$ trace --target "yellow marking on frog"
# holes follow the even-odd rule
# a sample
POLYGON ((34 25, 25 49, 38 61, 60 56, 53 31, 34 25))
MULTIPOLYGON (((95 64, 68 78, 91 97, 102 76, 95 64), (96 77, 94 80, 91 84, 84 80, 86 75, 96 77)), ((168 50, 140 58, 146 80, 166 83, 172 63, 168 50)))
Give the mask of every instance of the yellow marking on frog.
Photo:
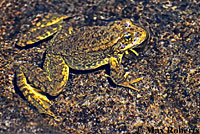
POLYGON ((59 87, 56 87, 61 90, 62 90, 62 89, 65 85, 67 80, 68 80, 69 71, 69 67, 65 64, 64 59, 63 62, 60 64, 63 64, 64 68, 63 66, 62 76, 64 77, 60 84, 59 83, 59 87))
POLYGON ((48 20, 44 18, 43 20, 42 18, 42 22, 46 22, 48 20))
POLYGON ((36 25, 38 28, 41 24, 41 22, 38 22, 36 25))
POLYGON ((37 28, 32 28, 31 27, 30 32, 33 32, 39 29, 37 28))
POLYGON ((46 31, 47 36, 53 35, 52 34, 52 33, 48 31, 46 31))
MULTIPOLYGON (((52 33, 48 31, 43 35, 41 36, 37 36, 36 39, 41 40, 45 39, 50 36, 54 34, 55 33, 52 33)), ((35 43, 35 42, 34 41, 34 43, 35 43)))
POLYGON ((128 55, 130 53, 127 51, 125 51, 125 54, 128 55))
POLYGON ((30 44, 36 43, 30 40, 25 43, 30 44))
POLYGON ((52 103, 46 96, 41 94, 38 92, 35 91, 38 89, 36 89, 27 83, 26 77, 25 77, 23 72, 19 72, 21 73, 17 74, 18 78, 20 78, 20 80, 18 80, 18 86, 22 87, 20 89, 23 93, 26 98, 27 96, 28 101, 32 104, 37 107, 40 107, 40 109, 38 109, 40 113, 43 113, 48 114, 53 117, 56 117, 54 113, 52 113, 49 109, 50 105, 52 105, 52 103), (42 106, 39 106, 40 105, 42 106))
POLYGON ((37 36, 36 39, 41 40, 45 39, 45 38, 49 36, 37 36))
MULTIPOLYGON (((38 92, 35 91, 36 89, 32 87, 28 84, 27 83, 27 87, 29 94, 30 94, 34 95, 32 97, 36 100, 42 104, 42 102, 43 101, 45 101, 51 104, 53 103, 50 101, 49 100, 46 96, 43 95, 38 92), (39 98, 40 98, 40 99, 39 100, 39 98), (41 100, 42 100, 42 101, 41 101, 41 100)), ((45 105, 43 106, 47 108, 49 108, 45 106, 45 105)))
POLYGON ((136 54, 136 56, 140 55, 133 49, 128 49, 131 51, 135 54, 136 54))
POLYGON ((69 36, 69 34, 65 33, 64 34, 65 36, 69 36))
MULTIPOLYGON (((38 90, 34 88, 28 84, 26 79, 24 76, 23 79, 19 81, 23 84, 23 88, 20 90, 25 89, 26 89, 25 94, 29 95, 28 94, 34 95, 32 96, 35 100, 39 101, 38 98, 42 98, 40 99, 43 100, 51 104, 51 100, 50 102, 49 99, 45 96, 35 91, 36 90, 38 90)), ((24 75, 22 72, 23 77, 24 75)))
POLYGON ((119 61, 118 59, 118 64, 121 64, 122 58, 124 54, 118 54, 119 58, 118 57, 119 61))
POLYGON ((134 86, 129 85, 137 82, 143 80, 143 77, 140 78, 135 79, 137 80, 133 80, 129 82, 126 82, 122 83, 122 86, 127 87, 131 89, 135 90, 139 92, 140 90, 136 88, 132 87, 134 86))
POLYGON ((71 16, 63 16, 56 18, 45 24, 42 24, 41 27, 44 27, 52 25, 58 23, 58 22, 64 20, 62 19, 66 19, 70 17, 71 16))
POLYGON ((69 34, 72 34, 73 28, 71 27, 70 26, 68 30, 69 34))

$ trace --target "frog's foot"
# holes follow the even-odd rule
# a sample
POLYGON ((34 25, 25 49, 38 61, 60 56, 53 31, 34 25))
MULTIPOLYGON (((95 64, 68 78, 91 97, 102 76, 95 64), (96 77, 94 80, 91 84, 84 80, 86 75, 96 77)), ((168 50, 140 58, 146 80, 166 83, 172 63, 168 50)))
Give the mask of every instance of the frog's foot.
POLYGON ((134 90, 139 91, 138 89, 134 88, 131 84, 135 83, 143 79, 142 77, 134 80, 128 81, 127 82, 127 77, 128 77, 130 73, 128 72, 125 73, 123 69, 122 69, 120 65, 122 56, 118 56, 114 57, 111 57, 110 60, 110 76, 107 75, 107 77, 110 77, 115 84, 120 86, 127 87, 134 90))
MULTIPOLYGON (((126 81, 121 83, 116 84, 124 87, 127 87, 134 90, 139 91, 141 90, 137 90, 139 89, 133 87, 131 84, 135 83, 141 80, 143 80, 143 77, 141 77, 130 81, 126 81)), ((124 76, 125 81, 130 73, 128 71, 124 76)))
POLYGON ((60 117, 55 115, 54 113, 50 111, 50 107, 53 103, 44 95, 38 92, 39 90, 33 87, 29 84, 28 83, 25 76, 23 72, 19 70, 17 70, 16 73, 18 79, 17 80, 17 84, 20 90, 28 101, 37 108, 40 113, 44 113, 49 115, 53 117, 56 121, 60 121, 61 119, 60 117))
POLYGON ((127 78, 130 73, 128 72, 123 76, 119 76, 121 77, 117 76, 113 77, 108 75, 105 76, 111 78, 113 82, 117 85, 124 87, 126 87, 137 91, 141 91, 138 89, 133 87, 132 84, 137 82, 144 79, 143 78, 143 77, 138 78, 130 81, 127 81, 127 78))

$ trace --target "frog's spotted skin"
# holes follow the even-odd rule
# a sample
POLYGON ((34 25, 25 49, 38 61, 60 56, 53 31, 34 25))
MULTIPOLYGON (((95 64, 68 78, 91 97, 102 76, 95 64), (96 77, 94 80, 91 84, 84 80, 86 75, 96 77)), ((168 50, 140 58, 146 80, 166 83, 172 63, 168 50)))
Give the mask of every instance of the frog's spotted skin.
POLYGON ((69 16, 66 16, 54 14, 46 17, 33 28, 31 29, 25 34, 22 37, 19 41, 18 45, 23 47, 24 46, 33 44, 50 36, 54 36, 49 43, 45 60, 44 64, 42 69, 30 63, 21 64, 17 70, 17 85, 29 102, 31 102, 41 113, 45 113, 50 115, 57 119, 57 117, 49 108, 52 103, 45 95, 46 94, 54 96, 58 95, 63 89, 67 82, 69 73, 69 68, 80 70, 89 70, 94 69, 106 64, 110 64, 110 75, 105 75, 112 79, 114 83, 120 86, 127 87, 138 91, 139 90, 131 86, 131 84, 136 82, 142 80, 142 78, 130 81, 125 80, 129 74, 123 71, 121 67, 121 62, 123 55, 128 53, 129 49, 137 55, 139 54, 133 49, 141 46, 149 37, 149 33, 143 28, 139 26, 135 25, 128 19, 122 19, 124 20, 110 22, 107 26, 100 26, 84 27, 73 29, 69 25, 68 27, 64 26, 63 19, 69 18, 69 16))
POLYGON ((24 47, 24 46, 36 43, 37 42, 47 38, 47 37, 51 36, 59 31, 62 27, 63 19, 66 19, 70 17, 71 16, 66 16, 57 14, 51 15, 53 14, 49 14, 42 19, 42 21, 37 23, 36 26, 36 27, 31 28, 26 34, 22 35, 22 36, 19 42, 18 41, 18 46, 24 47))

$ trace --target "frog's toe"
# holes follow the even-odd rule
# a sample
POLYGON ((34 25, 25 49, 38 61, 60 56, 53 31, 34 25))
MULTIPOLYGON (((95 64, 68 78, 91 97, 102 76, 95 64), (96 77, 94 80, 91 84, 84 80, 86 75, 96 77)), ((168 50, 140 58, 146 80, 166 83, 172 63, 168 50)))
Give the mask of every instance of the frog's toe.
POLYGON ((40 113, 44 113, 49 115, 55 118, 57 116, 52 112, 50 111, 50 107, 52 104, 52 103, 46 96, 42 95, 41 94, 37 95, 39 93, 35 94, 29 97, 29 98, 33 98, 29 100, 38 110, 40 113))
POLYGON ((130 83, 132 84, 137 82, 143 80, 143 77, 141 77, 134 80, 131 80, 130 83))
MULTIPOLYGON (((134 80, 124 82, 118 85, 125 87, 138 91, 141 91, 138 89, 133 87, 131 84, 135 83, 141 80, 143 80, 143 77, 139 77, 141 78, 138 78, 134 80)), ((126 75, 125 77, 127 77, 126 75)))
POLYGON ((130 84, 129 82, 125 82, 121 84, 121 86, 126 87, 137 91, 141 91, 139 89, 135 88, 131 85, 130 84))
POLYGON ((54 119, 55 121, 60 122, 64 119, 60 116, 55 116, 54 119))

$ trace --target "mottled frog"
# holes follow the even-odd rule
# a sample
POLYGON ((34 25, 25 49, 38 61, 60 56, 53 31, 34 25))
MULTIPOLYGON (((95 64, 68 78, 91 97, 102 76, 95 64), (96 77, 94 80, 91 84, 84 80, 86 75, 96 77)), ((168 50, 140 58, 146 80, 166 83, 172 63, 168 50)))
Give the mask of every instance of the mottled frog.
POLYGON ((149 37, 149 32, 140 26, 136 25, 129 19, 124 19, 110 22, 107 26, 86 26, 73 29, 71 26, 67 27, 62 26, 66 22, 62 20, 70 18, 69 16, 54 14, 48 14, 42 21, 37 23, 35 27, 32 28, 20 38, 17 45, 23 47, 29 45, 34 44, 51 36, 53 37, 48 43, 47 50, 43 67, 41 68, 37 66, 30 63, 24 63, 19 66, 16 72, 17 84, 20 90, 30 103, 34 105, 39 111, 39 112, 47 114, 57 119, 57 117, 50 109, 52 102, 47 98, 45 94, 48 94, 52 96, 56 96, 62 91, 68 80, 69 72, 69 68, 77 70, 88 70, 95 69, 103 65, 110 64, 110 74, 105 76, 110 77, 115 84, 121 86, 136 90, 139 90, 130 85, 143 79, 139 78, 135 80, 129 81, 126 79, 129 73, 124 72, 121 66, 121 62, 123 55, 128 53, 128 51, 132 51, 137 55, 139 54, 133 49, 140 47, 149 37))

